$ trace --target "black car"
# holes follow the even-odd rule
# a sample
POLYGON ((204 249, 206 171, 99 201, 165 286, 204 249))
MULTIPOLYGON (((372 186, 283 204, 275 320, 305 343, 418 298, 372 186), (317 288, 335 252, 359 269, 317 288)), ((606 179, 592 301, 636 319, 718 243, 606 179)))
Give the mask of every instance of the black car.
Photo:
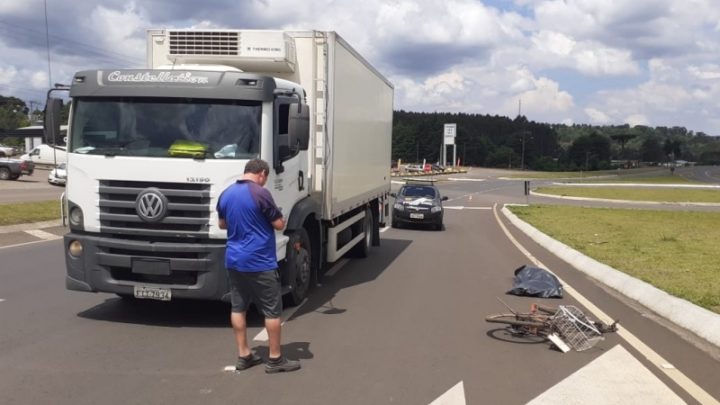
POLYGON ((448 200, 448 197, 441 197, 439 190, 433 183, 412 182, 408 182, 400 188, 399 192, 390 194, 395 198, 392 215, 392 227, 396 228, 404 224, 423 224, 432 225, 436 230, 441 230, 443 226, 443 212, 442 201, 448 200))

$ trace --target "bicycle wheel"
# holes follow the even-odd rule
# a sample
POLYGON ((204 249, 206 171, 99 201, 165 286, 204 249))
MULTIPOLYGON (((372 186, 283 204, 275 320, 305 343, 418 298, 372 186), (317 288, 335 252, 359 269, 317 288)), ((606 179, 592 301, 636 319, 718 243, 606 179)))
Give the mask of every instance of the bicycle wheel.
POLYGON ((488 336, 497 340, 511 343, 530 344, 541 343, 547 341, 545 330, 546 324, 536 321, 528 320, 527 314, 496 314, 485 317, 487 322, 503 324, 505 327, 491 330, 487 332, 488 336))
POLYGON ((506 324, 518 328, 536 329, 540 332, 548 329, 548 324, 544 320, 544 316, 540 315, 541 319, 538 319, 538 315, 532 314, 493 314, 486 317, 486 322, 506 324))

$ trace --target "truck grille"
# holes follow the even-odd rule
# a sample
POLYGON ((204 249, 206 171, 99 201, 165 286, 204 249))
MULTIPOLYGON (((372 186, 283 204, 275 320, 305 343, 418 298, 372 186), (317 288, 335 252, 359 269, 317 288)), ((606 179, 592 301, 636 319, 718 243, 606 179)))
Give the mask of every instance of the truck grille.
POLYGON ((238 55, 239 43, 239 36, 238 32, 213 31, 169 31, 170 39, 170 55, 238 55))
POLYGON ((210 202, 210 185, 204 184, 172 183, 165 183, 111 180, 101 180, 99 187, 99 202, 101 231, 106 233, 115 234, 151 236, 173 239, 198 238, 207 238, 209 230, 209 220, 211 211, 210 202), (167 211, 162 219, 155 222, 147 222, 138 215, 136 203, 139 194, 149 188, 153 188, 160 192, 167 200, 167 211))

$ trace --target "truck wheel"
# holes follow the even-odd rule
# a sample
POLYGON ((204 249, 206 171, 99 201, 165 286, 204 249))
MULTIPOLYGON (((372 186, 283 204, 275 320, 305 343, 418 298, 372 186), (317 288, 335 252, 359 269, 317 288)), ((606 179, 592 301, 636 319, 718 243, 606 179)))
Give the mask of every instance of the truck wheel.
POLYGON ((364 258, 368 256, 369 252, 372 242, 373 220, 372 214, 369 209, 365 209, 365 217, 362 222, 362 230, 365 234, 364 239, 356 244, 350 251, 351 256, 356 257, 364 258))
POLYGON ((7 180, 10 178, 11 174, 10 170, 8 168, 4 167, 0 167, 0 180, 7 180))
POLYGON ((311 275, 311 243, 306 230, 301 228, 290 235, 286 257, 287 267, 290 272, 290 291, 287 297, 287 303, 291 306, 298 306, 306 297, 309 290, 311 275))

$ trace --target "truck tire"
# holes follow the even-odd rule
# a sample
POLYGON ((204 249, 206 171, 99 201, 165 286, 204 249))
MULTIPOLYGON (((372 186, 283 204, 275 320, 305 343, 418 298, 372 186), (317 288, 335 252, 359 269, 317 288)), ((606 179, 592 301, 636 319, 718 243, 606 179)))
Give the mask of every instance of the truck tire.
POLYGON ((6 180, 10 179, 11 175, 10 169, 9 169, 6 167, 0 167, 0 180, 6 180))
POLYGON ((362 241, 358 242, 350 251, 350 255, 354 257, 364 258, 368 256, 370 248, 372 243, 373 221, 373 217, 371 212, 368 208, 365 211, 365 217, 362 222, 362 232, 364 232, 365 236, 362 241))
POLYGON ((301 228, 295 231, 291 234, 288 243, 286 258, 289 275, 290 292, 286 295, 286 303, 291 306, 296 306, 302 303, 308 293, 310 285, 311 275, 312 252, 310 239, 305 229, 301 228))

